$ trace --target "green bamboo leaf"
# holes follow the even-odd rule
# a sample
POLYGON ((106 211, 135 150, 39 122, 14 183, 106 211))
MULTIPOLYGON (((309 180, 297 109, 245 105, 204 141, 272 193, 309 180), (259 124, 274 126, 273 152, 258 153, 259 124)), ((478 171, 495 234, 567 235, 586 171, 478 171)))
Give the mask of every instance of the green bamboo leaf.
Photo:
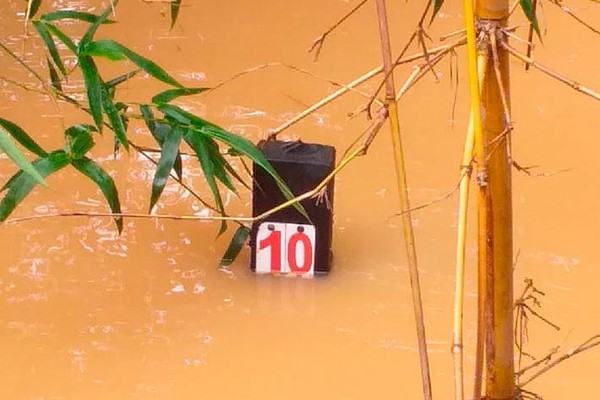
POLYGON ((42 185, 47 186, 42 176, 38 172, 19 150, 10 138, 9 134, 2 128, 0 126, 0 149, 20 168, 28 174, 39 183, 44 184, 42 185))
MULTIPOLYGON (((93 181, 99 187, 105 198, 110 208, 112 213, 119 214, 121 213, 121 209, 118 191, 113 179, 98 165, 93 161, 86 157, 82 157, 82 158, 71 161, 71 164, 78 170, 93 181)), ((123 228, 123 218, 119 216, 114 218, 119 233, 121 233, 123 228)))
POLYGON ((77 46, 69 36, 68 36, 58 28, 52 24, 48 23, 44 23, 45 27, 58 39, 72 52, 75 54, 77 53, 77 46))
MULTIPOLYGON (((162 122, 157 122, 154 120, 154 116, 148 105, 141 105, 140 110, 143 118, 150 132, 160 146, 162 147, 166 136, 168 132, 172 129, 172 125, 162 122)), ((173 168, 178 178, 181 180, 182 178, 183 171, 181 154, 178 152, 173 168)))
MULTIPOLYGON (((173 105, 169 104, 161 104, 156 107, 167 116, 181 124, 194 126, 197 130, 199 134, 204 134, 225 144, 249 158, 271 176, 278 187, 286 199, 290 200, 295 197, 287 185, 256 146, 249 140, 226 131, 216 125, 204 120, 173 105)), ((298 201, 292 206, 305 217, 309 219, 305 209, 298 201)))
MULTIPOLYGON (((216 169, 208 150, 207 138, 197 134, 191 129, 187 129, 183 135, 185 140, 196 154, 200 165, 203 171, 206 180, 213 195, 217 211, 222 215, 225 215, 225 212, 220 192, 215 179, 215 171, 216 169)), ((227 228, 226 222, 222 220, 218 235, 224 233, 227 228)))
POLYGON ((97 68, 92 58, 84 55, 79 55, 78 58, 79 66, 82 72, 86 89, 90 111, 96 126, 100 132, 102 132, 103 126, 102 110, 103 108, 103 89, 101 80, 99 76, 97 68))
POLYGON ((64 132, 68 140, 68 153, 72 160, 82 159, 88 151, 94 146, 94 141, 92 136, 92 132, 97 131, 95 127, 90 125, 85 125, 77 125, 70 127, 64 132))
POLYGON ((211 159, 214 165, 214 174, 228 189, 237 194, 237 190, 227 175, 227 171, 233 171, 237 176, 237 174, 229 164, 220 153, 218 145, 214 140, 205 137, 206 146, 209 158, 211 159))
POLYGON ((150 213, 163 191, 177 156, 182 136, 182 130, 175 127, 166 134, 162 148, 161 155, 156 170, 153 182, 149 210, 150 213))
POLYGON ((79 45, 80 48, 88 43, 92 41, 93 37, 100 25, 104 23, 117 4, 119 0, 111 0, 111 5, 107 7, 103 13, 98 17, 96 21, 91 24, 91 25, 85 33, 80 42, 79 45))
POLYGON ((120 112, 112 100, 108 90, 104 84, 102 90, 102 106, 107 117, 110 123, 115 136, 121 145, 128 151, 129 149, 129 145, 126 134, 126 127, 120 112))
POLYGON ((238 256, 242 248, 246 243, 248 239, 250 233, 250 229, 242 224, 236 231, 233 236, 228 247, 219 263, 220 267, 227 267, 231 265, 235 260, 238 256))
POLYGON ((171 24, 170 28, 172 29, 178 17, 182 0, 172 0, 170 9, 171 13, 171 24))
POLYGON ((96 41, 89 42, 82 46, 81 52, 86 55, 96 57, 103 57, 115 61, 123 60, 125 57, 122 53, 120 48, 115 41, 108 40, 100 40, 96 41))
POLYGON ((162 92, 156 95, 152 99, 152 103, 156 104, 167 103, 179 97, 192 95, 200 93, 209 89, 210 88, 183 88, 181 89, 170 89, 162 92))
POLYGON ((47 58, 46 58, 48 69, 52 87, 56 90, 60 92, 62 92, 62 85, 61 80, 52 62, 47 58))
MULTIPOLYGON (((12 184, 9 186, 8 191, 0 203, 0 222, 5 221, 8 216, 13 212, 16 207, 30 192, 36 186, 37 182, 31 175, 17 172, 18 176, 12 180, 12 184)), ((63 168, 69 164, 69 157, 64 151, 59 150, 48 154, 47 157, 36 160, 32 164, 39 173, 44 178, 57 171, 63 168)))
POLYGON ((440 10, 444 2, 444 0, 433 0, 433 6, 434 6, 431 18, 430 23, 433 22, 433 21, 440 10))
POLYGON ((112 40, 97 40, 97 41, 84 44, 85 45, 80 44, 80 50, 86 54, 91 51, 97 53, 92 55, 101 55, 113 59, 118 56, 121 57, 125 57, 156 79, 168 84, 180 88, 184 87, 172 77, 161 67, 152 61, 136 53, 119 43, 112 40))
POLYGON ((27 14, 29 19, 33 18, 37 13, 41 5, 41 0, 26 0, 28 4, 26 14, 27 14))
POLYGON ((536 11, 533 6, 533 0, 519 0, 520 5, 524 13, 528 20, 532 25, 536 33, 541 41, 541 34, 536 13, 536 11))
POLYGON ((0 126, 4 128, 16 141, 28 150, 40 157, 44 157, 48 155, 47 152, 40 147, 21 127, 12 122, 2 118, 0 118, 0 126))
POLYGON ((108 81, 105 84, 107 88, 114 88, 122 83, 123 83, 134 77, 136 75, 141 71, 141 69, 137 69, 135 70, 119 76, 108 81))
MULTIPOLYGON (((40 18, 41 21, 48 22, 65 19, 73 19, 91 23, 97 22, 101 17, 97 15, 85 12, 78 11, 72 10, 60 10, 52 12, 42 15, 40 18)), ((100 22, 100 24, 109 24, 117 22, 115 21, 107 19, 100 22)))
POLYGON ((55 43, 50 34, 45 24, 38 21, 32 21, 33 25, 43 41, 45 45, 47 50, 55 64, 65 77, 67 73, 55 43))
POLYGON ((0 189, 0 193, 10 188, 14 183, 19 176, 23 174, 23 170, 21 169, 16 173, 6 182, 4 184, 0 189))

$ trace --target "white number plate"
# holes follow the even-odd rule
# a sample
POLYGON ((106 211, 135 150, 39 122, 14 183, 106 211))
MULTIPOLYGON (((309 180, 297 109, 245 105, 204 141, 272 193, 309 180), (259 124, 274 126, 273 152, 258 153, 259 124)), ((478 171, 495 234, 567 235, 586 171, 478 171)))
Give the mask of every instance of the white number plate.
POLYGON ((271 273, 292 274, 306 276, 310 276, 314 275, 315 246, 316 242, 315 227, 311 225, 301 224, 266 222, 262 222, 258 227, 256 241, 256 273, 271 273))

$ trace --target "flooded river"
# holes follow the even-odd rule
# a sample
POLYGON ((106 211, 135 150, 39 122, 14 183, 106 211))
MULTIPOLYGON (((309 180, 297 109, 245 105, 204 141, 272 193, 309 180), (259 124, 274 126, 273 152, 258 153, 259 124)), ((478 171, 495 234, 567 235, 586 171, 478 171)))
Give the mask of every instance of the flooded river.
MULTIPOLYGON (((124 233, 119 237, 110 218, 52 218, 0 225, 0 399, 419 399, 421 389, 408 276, 398 210, 390 136, 386 126, 366 156, 355 161, 336 178, 333 264, 331 275, 313 280, 257 276, 248 270, 249 251, 245 249, 229 271, 216 267, 232 231, 215 240, 219 224, 204 222, 126 219, 124 233)), ((118 24, 102 27, 97 37, 113 38, 158 62, 188 86, 214 86, 241 71, 270 62, 289 64, 311 71, 311 77, 278 65, 242 76, 215 91, 178 100, 182 106, 256 142, 293 115, 336 89, 322 77, 346 84, 381 63, 375 9, 373 2, 327 38, 318 63, 306 52, 313 40, 357 2, 344 0, 183 1, 180 19, 171 32, 167 4, 125 0, 117 8, 118 24)), ((600 331, 600 304, 596 285, 600 282, 600 208, 595 197, 599 195, 600 104, 514 61, 511 65, 515 161, 550 176, 535 177, 514 171, 516 288, 519 293, 527 276, 543 291, 541 314, 562 327, 559 332, 531 317, 527 351, 541 358, 555 345, 568 350, 600 331)), ((458 51, 459 90, 453 115, 454 89, 450 61, 442 61, 436 70, 440 82, 428 75, 399 103, 413 205, 424 204, 447 194, 457 185, 468 103, 463 49, 458 51)), ((438 399, 452 399, 451 333, 457 195, 413 214, 422 281, 434 395, 438 399)), ((600 40, 550 3, 543 2, 544 45, 536 47, 535 58, 574 79, 600 91, 600 40)), ((61 126, 86 121, 84 115, 61 103, 59 112, 50 100, 0 80, 0 116, 20 124, 48 148, 62 147, 61 126)), ((368 124, 364 116, 348 119, 348 114, 365 104, 365 99, 352 92, 286 131, 281 137, 334 145, 340 154, 368 124)), ((36 189, 14 213, 14 217, 65 211, 106 212, 106 206, 100 194, 87 179, 68 169, 49 179, 50 189, 36 189)), ((106 135, 92 153, 117 181, 125 212, 146 213, 154 167, 134 152, 111 157, 111 137, 106 135)), ((550 400, 600 397, 597 383, 600 350, 593 350, 568 361, 526 386, 550 400)), ((23 44, 23 0, 0 1, 0 39, 45 75, 40 43, 33 35, 23 44)), ((467 387, 472 385, 476 246, 471 236, 469 245, 466 313, 467 387)), ((421 2, 389 2, 393 49, 399 49, 413 30, 421 2)), ((168 185, 156 211, 163 214, 200 215, 207 210, 175 183, 168 185)), ((429 32, 434 39, 461 27, 462 15, 458 2, 448 2, 429 32)), ((129 101, 145 101, 164 86, 140 76, 127 83, 119 95, 129 101)), ((195 160, 185 159, 186 181, 205 198, 211 198, 195 160)), ((43 2, 42 11, 58 6, 97 12, 109 1, 59 1, 43 2)), ((572 8, 583 18, 599 26, 600 6, 590 1, 572 0, 572 8)), ((0 76, 26 82, 28 76, 5 54, 0 52, 0 76)), ((250 214, 249 194, 226 197, 232 215, 250 214)), ((153 146, 142 123, 132 122, 131 140, 153 146)), ((103 73, 111 77, 132 69, 132 65, 101 63, 103 73)), ((3 156, 0 163, 0 181, 4 182, 15 169, 3 156)), ((405 66, 396 76, 400 83, 411 70, 405 66)), ((82 90, 77 77, 69 83, 69 90, 82 90)), ((367 92, 376 88, 377 79, 360 87, 367 92)), ((68 28, 71 33, 82 32, 78 23, 68 28)))

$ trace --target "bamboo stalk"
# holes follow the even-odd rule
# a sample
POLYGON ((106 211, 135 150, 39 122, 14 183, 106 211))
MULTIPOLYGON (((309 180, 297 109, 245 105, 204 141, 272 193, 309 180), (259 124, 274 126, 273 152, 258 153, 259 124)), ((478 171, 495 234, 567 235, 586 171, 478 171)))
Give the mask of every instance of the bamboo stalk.
POLYGON ((477 340, 475 360, 474 392, 473 399, 479 400, 481 396, 481 387, 483 366, 484 320, 484 312, 485 308, 482 303, 485 291, 485 268, 487 256, 487 219, 483 216, 487 215, 487 177, 485 148, 482 134, 480 109, 481 105, 479 90, 477 63, 477 48, 475 26, 475 19, 472 0, 464 0, 464 14, 467 39, 467 49, 469 84, 471 101, 470 107, 473 124, 475 151, 475 160, 477 164, 478 204, 478 246, 479 250, 478 263, 478 301, 477 324, 477 340))
MULTIPOLYGON (((463 356, 464 352, 463 339, 463 321, 464 285, 465 257, 469 187, 472 169, 473 153, 475 133, 474 127, 473 114, 470 114, 468 129, 464 147, 461 169, 461 177, 459 183, 459 204, 457 234, 456 261, 456 272, 454 308, 454 322, 452 352, 454 357, 455 399, 460 400, 464 399, 464 369, 463 356)), ((487 65, 487 61, 485 57, 478 57, 477 66, 479 82, 483 81, 486 71, 487 65)))
POLYGON ((432 395, 424 318, 415 245, 410 208, 404 159, 399 124, 397 106, 395 99, 395 87, 392 71, 394 66, 392 60, 386 6, 385 0, 377 0, 377 7, 384 71, 387 77, 385 102, 388 108, 396 169, 397 181, 400 197, 403 227, 411 285, 420 361, 422 386, 424 399, 431 400, 432 395))
MULTIPOLYGON (((508 52, 503 48, 498 48, 497 55, 489 54, 494 63, 494 70, 490 69, 482 85, 482 108, 485 112, 485 116, 482 120, 482 130, 481 143, 485 152, 482 174, 478 179, 481 194, 479 219, 480 231, 480 281, 486 282, 479 287, 485 290, 485 310, 486 400, 504 400, 513 399, 517 393, 514 371, 513 300, 512 200, 511 168, 509 142, 510 130, 506 118, 510 111, 509 73, 508 52), (493 143, 494 151, 489 148, 493 143)), ((490 41, 493 46, 496 33, 506 26, 510 10, 508 0, 477 0, 476 5, 476 16, 484 33, 488 39, 484 51, 489 51, 490 41)))

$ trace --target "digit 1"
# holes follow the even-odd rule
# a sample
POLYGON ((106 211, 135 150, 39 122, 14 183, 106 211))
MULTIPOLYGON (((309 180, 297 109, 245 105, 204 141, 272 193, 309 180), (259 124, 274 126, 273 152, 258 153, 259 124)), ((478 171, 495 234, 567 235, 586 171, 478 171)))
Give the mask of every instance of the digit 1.
POLYGON ((312 245, 308 236, 304 232, 304 228, 300 225, 295 233, 291 236, 288 243, 287 254, 287 258, 288 264, 292 273, 306 273, 310 271, 312 262, 312 245), (302 243, 304 252, 303 256, 303 265, 299 267, 296 261, 296 251, 298 242, 302 243))
POLYGON ((270 224, 266 228, 271 231, 270 235, 263 239, 259 242, 259 246, 260 250, 264 249, 270 246, 271 248, 270 261, 271 259, 271 272, 280 272, 281 270, 280 248, 281 244, 281 231, 276 231, 274 225, 270 224))

